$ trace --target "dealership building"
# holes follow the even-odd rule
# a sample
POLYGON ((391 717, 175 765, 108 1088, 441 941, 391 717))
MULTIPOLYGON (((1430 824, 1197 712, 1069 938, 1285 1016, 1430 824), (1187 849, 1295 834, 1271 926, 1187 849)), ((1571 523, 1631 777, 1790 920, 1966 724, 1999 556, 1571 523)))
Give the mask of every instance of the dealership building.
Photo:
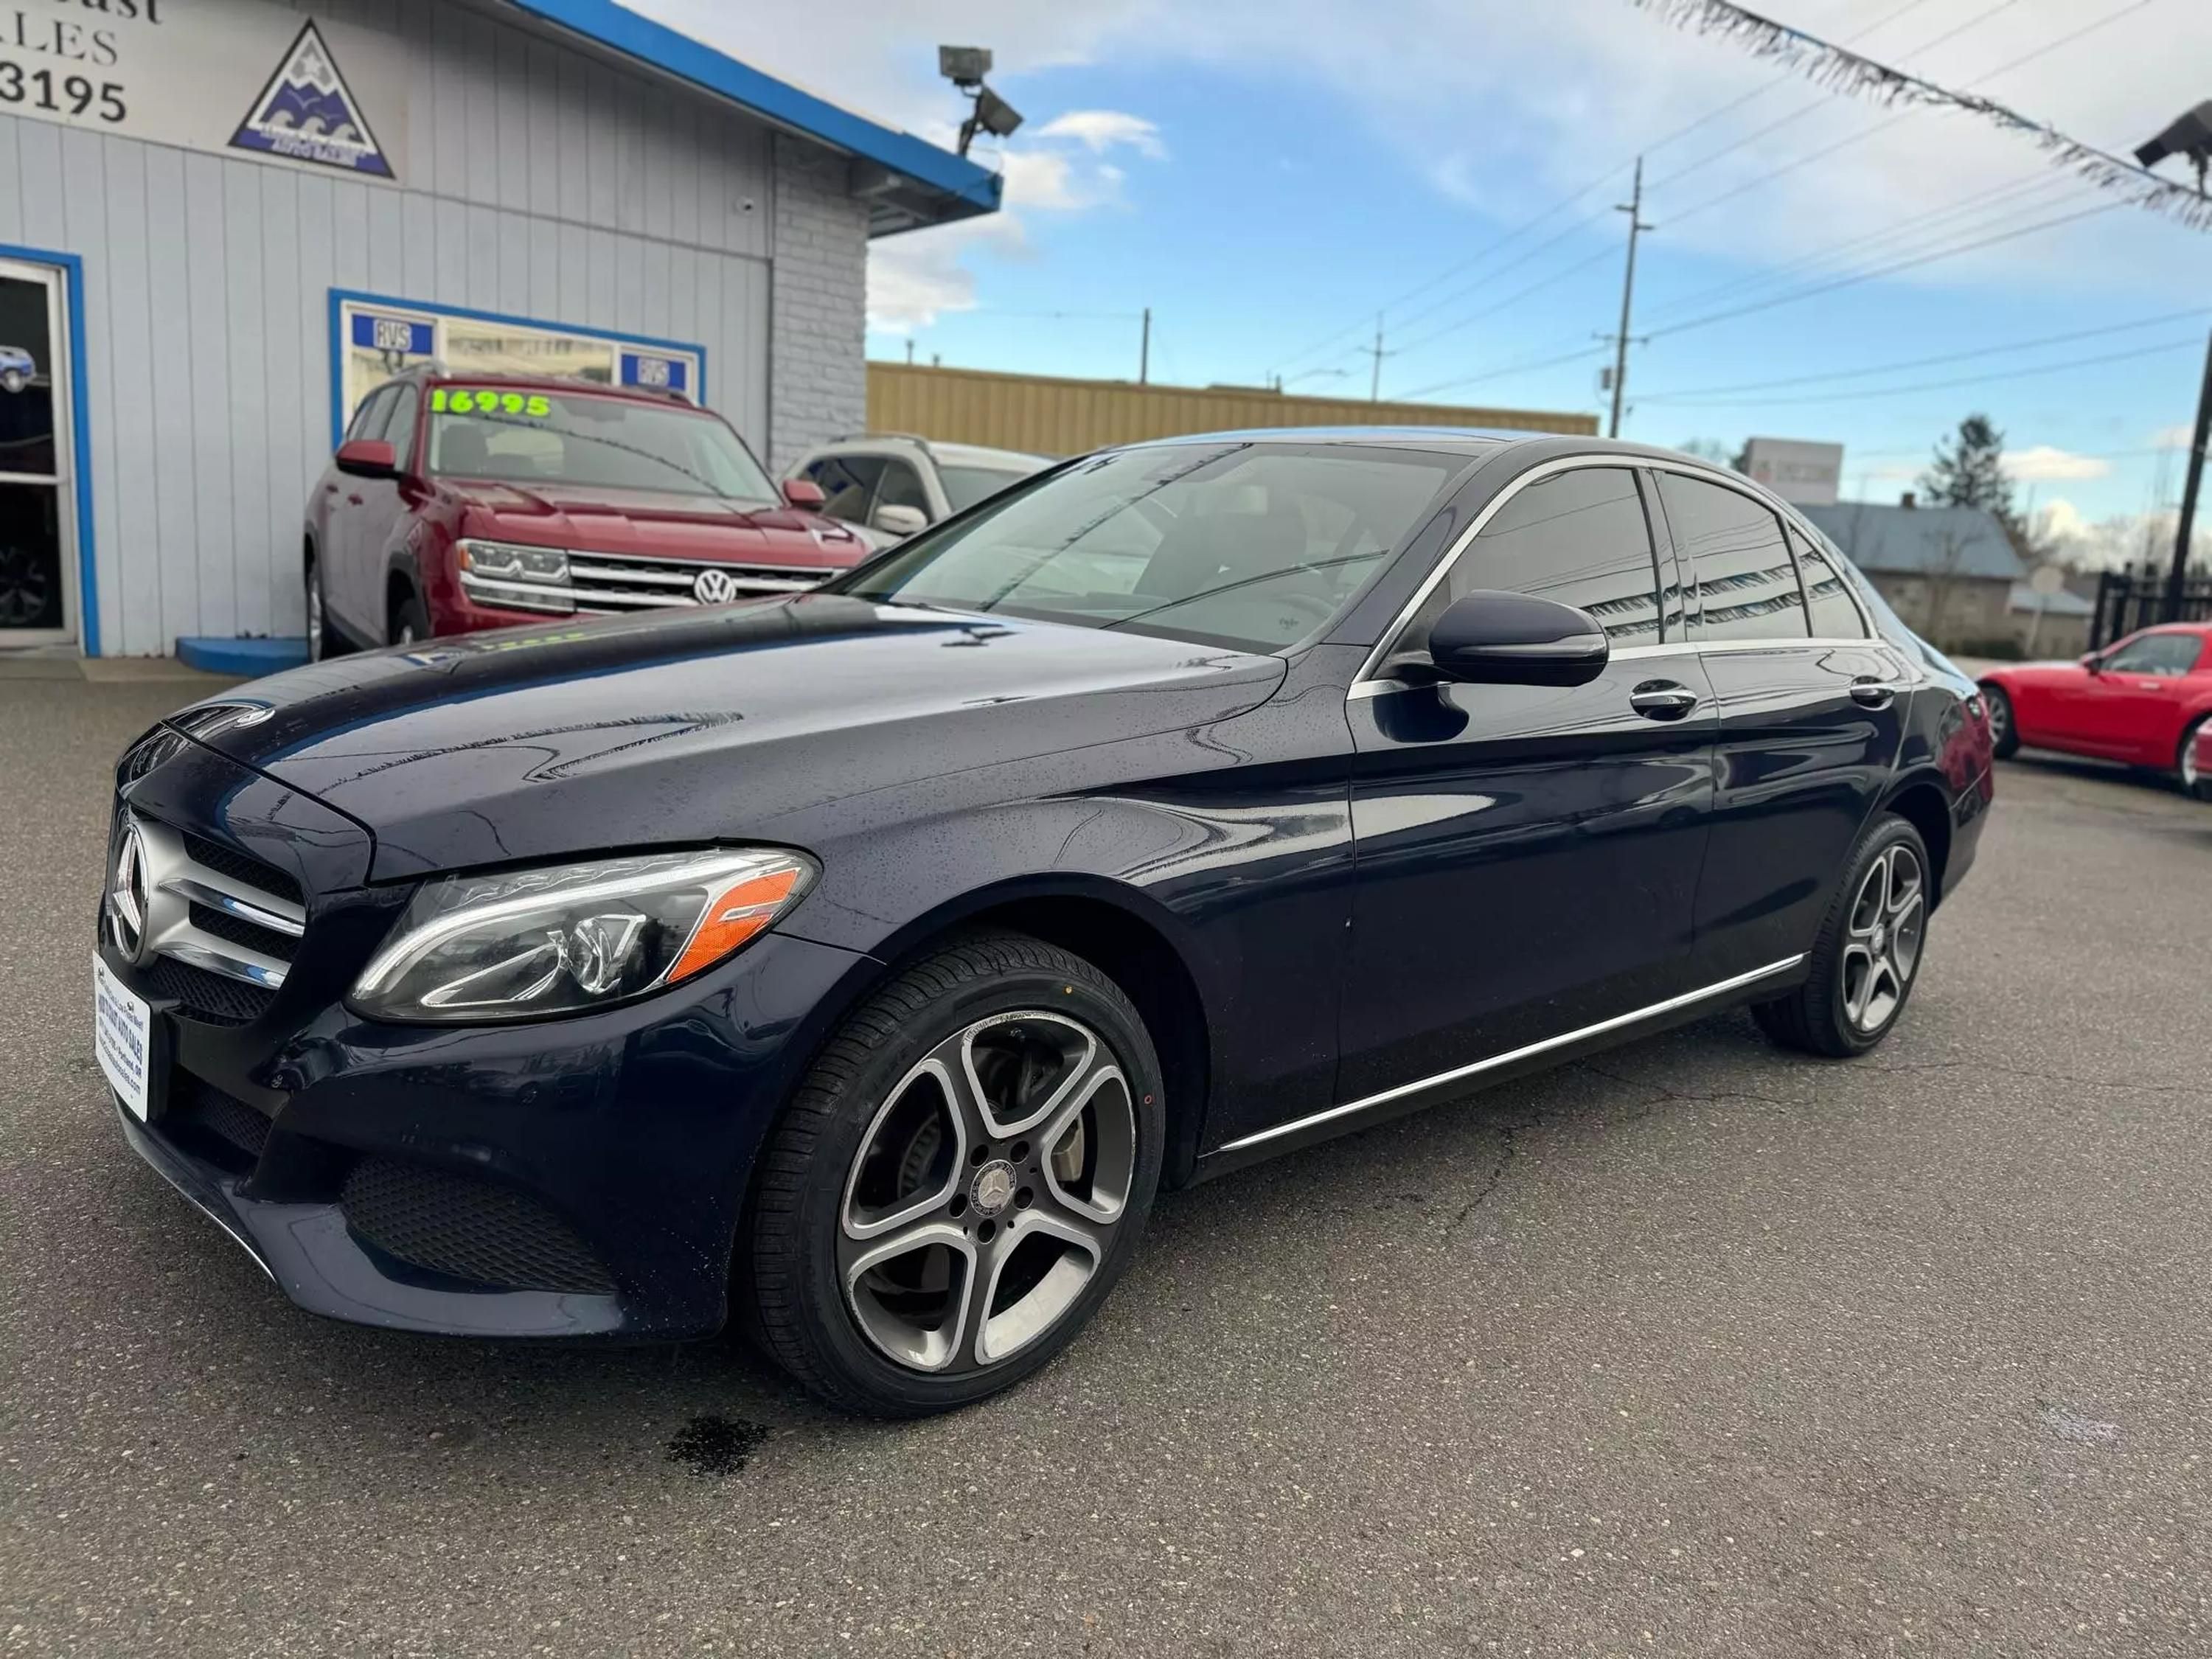
POLYGON ((605 0, 362 0, 301 9, 263 0, 29 0, 0 6, 0 646, 120 655, 252 656, 204 641, 273 639, 278 658, 303 636, 302 512, 351 406, 389 374, 434 357, 458 370, 553 372, 678 391, 724 413, 771 466, 865 422, 864 270, 869 238, 995 210, 1000 181, 986 168, 779 80, 605 0))

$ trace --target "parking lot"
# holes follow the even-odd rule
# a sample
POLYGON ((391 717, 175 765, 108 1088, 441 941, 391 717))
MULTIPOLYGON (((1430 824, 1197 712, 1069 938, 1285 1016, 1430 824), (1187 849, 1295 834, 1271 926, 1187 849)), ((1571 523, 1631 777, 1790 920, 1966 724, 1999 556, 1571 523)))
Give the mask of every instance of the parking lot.
POLYGON ((112 757, 132 734, 200 685, 0 678, 0 1654, 2201 1654, 2212 1648, 2212 810, 2112 770, 2041 759, 2008 765, 1975 875, 1937 916, 1913 1009, 1883 1049, 1855 1065, 1784 1058, 1735 1014, 1169 1197, 1132 1276, 1068 1357, 1013 1394, 951 1418, 895 1428, 831 1417, 732 1343, 611 1352, 434 1341, 322 1322, 294 1310, 240 1250, 125 1150, 90 1054, 86 968, 112 757))

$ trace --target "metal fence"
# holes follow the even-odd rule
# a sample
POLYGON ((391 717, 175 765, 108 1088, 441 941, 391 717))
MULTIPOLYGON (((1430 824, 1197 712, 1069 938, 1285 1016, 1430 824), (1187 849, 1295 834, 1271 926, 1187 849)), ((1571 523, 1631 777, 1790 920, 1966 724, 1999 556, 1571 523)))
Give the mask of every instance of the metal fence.
POLYGON ((2140 629, 2170 620, 2212 621, 2212 576, 2191 576, 2184 581, 2179 615, 2170 618, 2166 611, 2166 574, 2106 571, 2100 575, 2089 641, 2091 650, 2098 649, 2140 629))

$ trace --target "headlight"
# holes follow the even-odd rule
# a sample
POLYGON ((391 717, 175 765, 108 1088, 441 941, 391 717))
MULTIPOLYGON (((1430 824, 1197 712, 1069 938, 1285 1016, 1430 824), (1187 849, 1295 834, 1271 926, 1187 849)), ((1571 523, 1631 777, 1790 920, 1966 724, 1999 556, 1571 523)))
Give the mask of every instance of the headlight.
POLYGON ((568 556, 563 550, 472 539, 459 543, 458 564, 462 587, 470 597, 489 605, 567 614, 575 610, 568 556))
POLYGON ((763 849, 648 855, 434 881, 416 894, 390 939, 353 987, 350 1002, 370 1018, 405 1022, 466 1022, 520 1019, 584 1011, 674 985, 722 961, 768 928, 811 885, 817 866, 799 854, 763 849))

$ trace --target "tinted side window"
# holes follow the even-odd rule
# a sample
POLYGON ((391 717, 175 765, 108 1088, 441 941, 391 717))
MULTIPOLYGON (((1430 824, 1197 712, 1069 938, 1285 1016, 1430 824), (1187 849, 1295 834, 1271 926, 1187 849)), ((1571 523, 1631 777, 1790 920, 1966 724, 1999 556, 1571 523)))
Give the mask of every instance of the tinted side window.
POLYGON ((377 389, 362 400, 344 434, 345 441, 375 438, 381 435, 381 428, 389 414, 390 403, 398 390, 396 386, 386 386, 377 389))
POLYGON ((832 516, 851 522, 863 521, 868 511, 870 497, 884 463, 880 458, 861 455, 840 455, 823 458, 808 467, 807 475, 824 490, 826 498, 823 511, 832 516))
POLYGON ((919 475, 912 466, 902 461, 893 459, 884 463, 875 506, 895 505, 910 507, 929 515, 929 505, 927 495, 919 475))
POLYGON ((1810 612, 1810 632, 1814 637, 1826 639, 1865 638, 1867 628, 1844 576, 1828 551, 1816 542, 1809 542, 1792 529, 1789 542, 1797 558, 1810 612))
POLYGON ((418 397, 412 386, 400 389, 381 435, 393 446, 398 464, 404 471, 408 464, 417 419, 418 397))
POLYGON ((1674 473, 1659 473, 1661 497, 1678 552, 1687 564, 1702 612, 1702 623, 1693 623, 1693 637, 1708 641, 1807 637, 1808 634, 1803 593, 1778 521, 1771 512, 1747 495, 1674 473))
POLYGON ((1632 472, 1626 468, 1592 467, 1564 471, 1523 488, 1504 504, 1447 576, 1443 592, 1449 601, 1477 590, 1503 590, 1549 599, 1579 608, 1600 621, 1614 647, 1660 641, 1656 571, 1650 538, 1632 472))
POLYGON ((2106 657, 2104 667, 2118 672, 2176 677, 2189 673, 2195 668, 2200 648, 2198 636, 2188 634, 2151 634, 2137 637, 2123 645, 2106 657))

